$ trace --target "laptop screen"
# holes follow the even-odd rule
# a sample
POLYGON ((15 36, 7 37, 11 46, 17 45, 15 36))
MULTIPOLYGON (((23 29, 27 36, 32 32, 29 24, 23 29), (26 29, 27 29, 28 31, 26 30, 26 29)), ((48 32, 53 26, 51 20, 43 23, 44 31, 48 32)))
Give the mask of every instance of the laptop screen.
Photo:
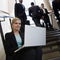
POLYGON ((41 46, 46 45, 46 28, 41 27, 37 27, 28 25, 25 25, 25 32, 24 41, 24 45, 25 47, 34 46, 41 46))

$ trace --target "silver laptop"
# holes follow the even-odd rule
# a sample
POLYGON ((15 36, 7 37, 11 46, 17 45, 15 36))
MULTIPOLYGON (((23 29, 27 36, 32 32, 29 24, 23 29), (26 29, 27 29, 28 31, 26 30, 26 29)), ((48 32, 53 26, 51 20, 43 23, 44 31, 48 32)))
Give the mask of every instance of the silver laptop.
POLYGON ((18 49, 14 51, 16 52, 25 47, 40 46, 42 46, 46 45, 46 28, 33 26, 27 25, 25 25, 25 30, 24 41, 24 45, 18 49))

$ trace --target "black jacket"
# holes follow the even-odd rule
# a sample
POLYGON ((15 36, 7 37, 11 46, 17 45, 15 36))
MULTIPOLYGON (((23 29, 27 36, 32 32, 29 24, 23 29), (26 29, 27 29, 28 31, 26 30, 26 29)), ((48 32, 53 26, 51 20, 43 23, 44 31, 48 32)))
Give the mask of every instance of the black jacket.
MULTIPOLYGON (((6 33, 5 38, 7 50, 7 54, 15 53, 14 52, 17 48, 18 50, 18 46, 16 40, 16 39, 13 32, 9 32, 11 33, 6 33)), ((24 40, 22 34, 20 34, 20 35, 22 39, 22 46, 24 42, 24 40)))
POLYGON ((25 7, 23 6, 21 5, 23 4, 17 3, 15 5, 15 17, 17 17, 21 19, 23 18, 25 21, 27 18, 25 11, 25 7))
POLYGON ((52 4, 54 12, 57 18, 58 16, 59 18, 59 13, 58 12, 60 9, 60 2, 58 3, 55 2, 57 1, 53 1, 52 4))
POLYGON ((41 10, 39 6, 32 6, 34 7, 30 7, 29 10, 29 16, 31 16, 33 20, 35 18, 40 19, 42 17, 43 13, 42 8, 41 10))
POLYGON ((44 19, 45 21, 49 21, 49 16, 48 15, 49 13, 47 9, 45 8, 44 7, 45 13, 43 13, 44 19))
MULTIPOLYGON (((16 39, 13 32, 9 32, 11 33, 6 33, 5 36, 5 46, 6 56, 6 60, 13 60, 16 53, 14 51, 19 48, 18 47, 16 40, 16 39)), ((20 34, 20 35, 22 39, 22 46, 24 43, 24 39, 23 34, 20 34)))

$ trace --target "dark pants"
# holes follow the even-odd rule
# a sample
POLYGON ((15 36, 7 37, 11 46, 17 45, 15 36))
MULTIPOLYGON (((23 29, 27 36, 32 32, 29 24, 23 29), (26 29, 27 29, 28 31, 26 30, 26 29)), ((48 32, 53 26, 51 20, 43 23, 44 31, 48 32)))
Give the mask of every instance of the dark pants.
POLYGON ((36 60, 42 60, 42 51, 41 47, 37 47, 35 48, 36 54, 36 58, 35 56, 36 60))
POLYGON ((35 51, 34 49, 30 49, 30 50, 24 53, 23 56, 22 60, 35 60, 35 56, 36 58, 35 54, 36 56, 35 51))
POLYGON ((53 28, 50 22, 50 20, 48 16, 44 16, 44 21, 46 25, 46 28, 49 29, 49 28, 53 28))
POLYGON ((60 24, 60 17, 57 17, 57 18, 60 24))
POLYGON ((35 54, 36 56, 35 51, 34 49, 29 49, 31 48, 27 49, 26 51, 22 51, 17 53, 16 56, 15 60, 35 60, 35 56, 36 58, 35 54))
POLYGON ((50 22, 51 21, 44 21, 46 25, 47 30, 48 28, 52 28, 52 26, 50 22))
POLYGON ((40 47, 33 47, 35 48, 31 47, 33 48, 27 48, 27 50, 20 52, 22 53, 18 52, 16 55, 16 56, 15 60, 42 60, 42 51, 40 47))
POLYGON ((42 27, 41 26, 40 21, 41 20, 37 18, 33 18, 33 20, 36 26, 42 27))

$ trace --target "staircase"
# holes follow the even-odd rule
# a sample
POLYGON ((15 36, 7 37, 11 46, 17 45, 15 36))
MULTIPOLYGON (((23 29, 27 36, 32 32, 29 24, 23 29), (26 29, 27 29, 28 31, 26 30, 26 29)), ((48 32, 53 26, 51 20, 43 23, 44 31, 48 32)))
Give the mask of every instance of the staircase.
POLYGON ((52 31, 47 31, 46 34, 46 44, 47 42, 46 46, 44 46, 42 47, 43 53, 43 60, 47 60, 55 58, 60 57, 60 30, 56 30, 52 31))

